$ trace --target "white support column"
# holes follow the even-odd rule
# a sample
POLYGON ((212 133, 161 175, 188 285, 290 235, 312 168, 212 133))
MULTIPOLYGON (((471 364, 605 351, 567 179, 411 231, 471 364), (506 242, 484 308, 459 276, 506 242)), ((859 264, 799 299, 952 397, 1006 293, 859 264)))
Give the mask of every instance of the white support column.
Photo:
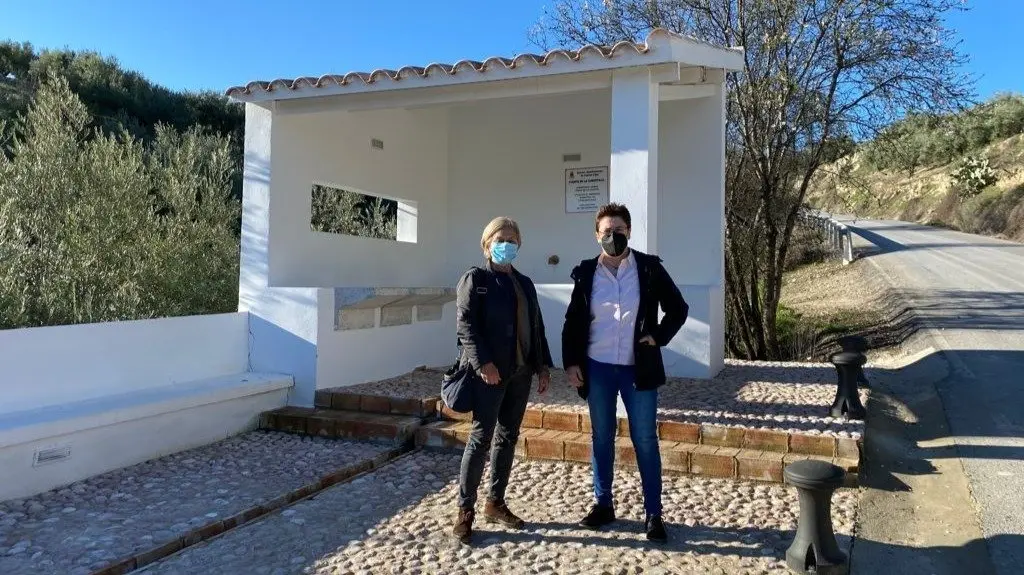
POLYGON ((643 253, 657 253, 658 157, 658 107, 659 103, 658 84, 653 82, 649 69, 616 71, 613 75, 611 117, 611 146, 609 194, 610 201, 623 204, 629 208, 632 218, 632 234, 630 245, 643 253))
POLYGON ((250 102, 246 106, 239 292, 239 311, 248 312, 249 350, 249 371, 283 373, 294 376, 295 386, 289 393, 289 404, 312 407, 316 386, 317 362, 316 350, 319 321, 319 289, 313 288, 271 287, 270 280, 272 177, 272 141, 280 138, 272 138, 274 113, 250 102))

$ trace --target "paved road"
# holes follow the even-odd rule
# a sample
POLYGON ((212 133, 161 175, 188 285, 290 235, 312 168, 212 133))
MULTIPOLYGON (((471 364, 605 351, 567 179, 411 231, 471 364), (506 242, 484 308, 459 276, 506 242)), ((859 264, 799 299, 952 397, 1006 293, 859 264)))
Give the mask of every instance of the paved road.
POLYGON ((902 292, 952 366, 952 375, 936 385, 974 497, 992 561, 1000 575, 1024 573, 1024 371, 1024 245, 902 222, 886 221, 856 221, 854 231, 880 248, 880 252, 868 257, 902 292))

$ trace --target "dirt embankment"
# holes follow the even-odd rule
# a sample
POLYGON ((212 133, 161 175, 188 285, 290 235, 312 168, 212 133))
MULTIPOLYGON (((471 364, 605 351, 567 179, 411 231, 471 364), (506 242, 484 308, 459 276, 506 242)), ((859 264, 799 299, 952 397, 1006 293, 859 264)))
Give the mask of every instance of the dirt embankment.
POLYGON ((855 334, 867 337, 871 349, 889 348, 902 344, 916 331, 906 307, 866 260, 856 260, 847 266, 835 260, 806 264, 784 275, 780 315, 781 338, 790 346, 790 354, 794 359, 822 361, 839 349, 837 341, 842 336, 855 334))
POLYGON ((987 158, 997 177, 997 182, 973 198, 961 202, 951 188, 951 175, 959 161, 917 169, 912 173, 874 170, 857 155, 823 168, 808 194, 808 203, 833 212, 854 214, 864 218, 894 219, 952 228, 957 230, 1024 242, 1024 133, 985 147, 975 154, 987 158))

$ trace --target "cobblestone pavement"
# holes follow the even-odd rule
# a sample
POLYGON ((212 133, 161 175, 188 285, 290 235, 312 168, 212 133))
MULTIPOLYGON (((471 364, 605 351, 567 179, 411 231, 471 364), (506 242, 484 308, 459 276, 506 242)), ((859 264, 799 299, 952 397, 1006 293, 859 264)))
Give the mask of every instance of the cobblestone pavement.
MULTIPOLYGON (((716 378, 709 380, 673 378, 659 390, 659 414, 661 418, 692 423, 776 430, 790 432, 861 438, 864 422, 826 417, 836 394, 836 376, 834 367, 830 364, 751 362, 728 360, 725 368, 716 378)), ((428 397, 439 393, 440 372, 435 371, 418 371, 395 378, 345 388, 345 392, 396 397, 428 397)), ((530 408, 586 412, 587 405, 568 384, 563 371, 555 370, 549 392, 542 397, 533 391, 530 408)), ((866 401, 867 391, 861 390, 862 401, 866 401)))
MULTIPOLYGON (((592 504, 589 467, 553 462, 516 462, 508 495, 509 506, 528 522, 527 530, 515 531, 478 521, 474 545, 464 548, 449 536, 454 511, 459 455, 418 451, 346 484, 338 485, 252 524, 244 526, 147 567, 143 572, 152 575, 208 573, 274 575, 300 574, 439 573, 704 573, 786 573, 783 557, 795 530, 798 509, 794 490, 786 486, 684 476, 665 478, 665 518, 669 522, 670 544, 660 546, 647 542, 641 533, 643 512, 637 473, 616 471, 618 523, 601 532, 589 532, 574 525, 592 504)), ((858 492, 844 489, 834 497, 833 518, 842 548, 849 551, 858 492)))
POLYGON ((155 547, 204 524, 235 514, 312 482, 328 472, 362 461, 389 450, 388 446, 329 440, 270 432, 253 431, 206 446, 112 472, 29 498, 0 503, 0 575, 88 573, 112 561, 155 547))

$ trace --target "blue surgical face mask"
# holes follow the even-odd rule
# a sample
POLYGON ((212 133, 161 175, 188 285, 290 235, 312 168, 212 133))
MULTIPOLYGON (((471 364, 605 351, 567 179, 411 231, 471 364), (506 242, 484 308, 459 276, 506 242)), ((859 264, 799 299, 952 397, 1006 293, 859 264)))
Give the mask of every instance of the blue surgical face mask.
POLYGON ((500 265, 505 265, 511 263, 516 257, 518 250, 518 244, 511 242, 493 242, 490 247, 491 259, 492 262, 500 265))

